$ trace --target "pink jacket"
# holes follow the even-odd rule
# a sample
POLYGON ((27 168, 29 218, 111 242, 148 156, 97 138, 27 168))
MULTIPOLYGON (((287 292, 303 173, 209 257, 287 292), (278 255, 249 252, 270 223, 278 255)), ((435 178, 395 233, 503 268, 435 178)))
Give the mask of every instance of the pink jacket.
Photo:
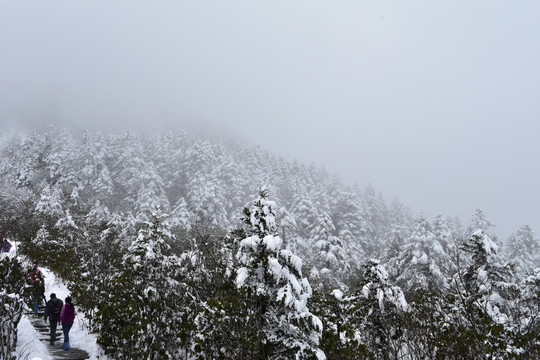
POLYGON ((74 306, 71 304, 67 303, 62 307, 61 311, 59 321, 62 324, 73 324, 74 320, 76 314, 74 306))
POLYGON ((38 276, 40 274, 40 270, 37 266, 33 271, 27 273, 27 277, 30 277, 31 279, 32 285, 35 281, 37 275, 38 276))

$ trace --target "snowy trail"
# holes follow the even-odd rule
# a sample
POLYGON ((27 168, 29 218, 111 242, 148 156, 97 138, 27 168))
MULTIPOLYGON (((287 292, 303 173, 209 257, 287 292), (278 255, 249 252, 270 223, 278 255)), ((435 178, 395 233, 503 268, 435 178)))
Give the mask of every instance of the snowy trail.
MULTIPOLYGON (((86 360, 90 358, 90 355, 86 351, 76 348, 72 347, 69 351, 63 350, 60 346, 63 336, 61 330, 57 328, 57 342, 53 345, 47 345, 46 351, 50 357, 54 360, 86 360)), ((50 338, 49 331, 50 333, 49 325, 43 321, 41 315, 40 318, 29 318, 31 323, 40 335, 40 339, 43 343, 47 344, 50 338)))
MULTIPOLYGON (((52 355, 47 345, 40 340, 41 335, 32 324, 32 321, 39 321, 43 322, 43 318, 37 319, 31 319, 28 314, 24 314, 18 326, 18 339, 16 352, 20 360, 49 360, 60 359, 60 357, 52 355)), ((70 332, 70 343, 72 348, 81 349, 89 354, 88 360, 107 360, 107 356, 103 352, 96 342, 96 335, 89 333, 85 316, 79 310, 76 305, 77 313, 74 324, 70 332)), ((47 300, 50 299, 50 294, 54 293, 63 301, 70 293, 66 284, 47 268, 40 267, 45 277, 45 293, 47 300)), ((59 341, 61 345, 62 337, 59 337, 59 341)), ((16 247, 13 251, 16 255, 16 247)), ((69 351, 64 352, 69 354, 69 351)))

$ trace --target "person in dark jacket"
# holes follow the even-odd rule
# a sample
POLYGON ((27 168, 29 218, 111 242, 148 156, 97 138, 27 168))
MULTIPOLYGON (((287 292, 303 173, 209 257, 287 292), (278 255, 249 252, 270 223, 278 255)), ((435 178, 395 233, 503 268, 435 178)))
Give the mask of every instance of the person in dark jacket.
MULTIPOLYGON (((2 253, 7 252, 5 253, 9 252, 12 246, 7 239, 4 238, 2 241, 1 246, 1 251, 2 253)), ((0 235, 0 239, 2 238, 0 235)))
POLYGON ((69 336, 69 332, 74 322, 75 316, 76 314, 74 306, 72 304, 72 300, 69 296, 65 298, 65 304, 62 309, 60 315, 60 323, 61 323, 64 336, 64 341, 62 345, 62 349, 66 350, 70 349, 69 336))
POLYGON ((45 294, 45 281, 43 275, 41 271, 38 267, 36 262, 34 262, 32 267, 27 274, 27 282, 31 287, 34 301, 33 305, 34 311, 34 317, 38 319, 39 308, 40 303, 43 299, 46 303, 45 294))
POLYGON ((61 300, 57 298, 55 293, 50 293, 50 299, 47 303, 44 314, 44 321, 47 322, 47 318, 49 318, 50 328, 50 344, 53 345, 56 340, 56 334, 57 324, 59 323, 61 311, 63 304, 61 300))

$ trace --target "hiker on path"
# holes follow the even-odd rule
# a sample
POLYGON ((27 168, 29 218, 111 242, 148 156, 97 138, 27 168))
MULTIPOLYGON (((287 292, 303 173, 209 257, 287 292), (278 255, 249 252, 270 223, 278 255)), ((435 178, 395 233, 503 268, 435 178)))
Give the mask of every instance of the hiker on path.
POLYGON ((61 311, 63 304, 61 300, 57 298, 55 293, 50 293, 50 300, 48 301, 45 309, 44 318, 45 323, 47 322, 47 318, 49 318, 50 328, 50 344, 53 345, 56 340, 56 334, 57 324, 59 323, 61 311))
POLYGON ((76 314, 74 306, 72 304, 72 300, 69 296, 65 298, 65 304, 62 309, 60 315, 60 323, 61 323, 64 336, 64 341, 62 345, 62 349, 66 350, 70 349, 69 336, 69 332, 74 322, 75 316, 76 314))
MULTIPOLYGON (((5 252, 9 252, 12 246, 10 242, 7 239, 3 238, 1 242, 1 248, 0 252, 4 253, 5 252)), ((0 238, 2 238, 1 236, 0 238)))
POLYGON ((37 318, 40 304, 42 299, 46 303, 45 292, 45 283, 43 275, 41 271, 38 267, 36 262, 34 262, 32 267, 27 274, 28 279, 27 282, 31 286, 34 303, 33 302, 34 310, 34 317, 37 318))

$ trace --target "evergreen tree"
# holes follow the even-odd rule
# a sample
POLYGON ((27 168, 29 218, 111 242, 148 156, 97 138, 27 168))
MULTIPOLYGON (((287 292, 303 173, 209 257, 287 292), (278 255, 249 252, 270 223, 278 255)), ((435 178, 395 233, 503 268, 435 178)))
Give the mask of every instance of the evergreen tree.
POLYGON ((306 185, 299 182, 296 186, 297 191, 293 196, 290 212, 294 216, 297 226, 299 237, 305 239, 309 239, 309 226, 317 219, 317 209, 313 201, 306 185))
POLYGON ((516 234, 512 234, 505 244, 505 250, 506 259, 515 264, 515 269, 517 278, 522 279, 533 269, 540 264, 540 241, 536 238, 532 229, 527 224, 518 230, 516 234))
POLYGON ((414 291, 422 289, 430 292, 436 290, 441 291, 447 288, 446 279, 443 269, 448 265, 448 256, 446 252, 446 244, 443 246, 433 231, 432 227, 428 220, 424 215, 420 215, 416 221, 416 224, 407 242, 395 262, 396 266, 395 271, 397 284, 401 286, 409 297, 414 291))
POLYGON ((318 275, 318 279, 312 279, 312 282, 316 281, 319 287, 327 291, 336 288, 343 287, 340 280, 345 272, 349 269, 344 248, 342 242, 338 237, 334 235, 336 231, 329 214, 323 211, 318 216, 316 221, 310 228, 311 235, 309 242, 314 253, 312 256, 314 269, 318 275))
POLYGON ((64 215, 63 206, 63 194, 61 189, 57 187, 52 188, 48 185, 46 185, 41 193, 40 198, 35 207, 36 220, 42 225, 52 228, 60 218, 64 215))
POLYGON ((362 205, 361 200, 356 194, 352 186, 344 186, 334 181, 335 186, 334 189, 335 195, 330 196, 331 212, 333 216, 333 222, 335 225, 337 237, 343 242, 343 247, 347 249, 349 259, 363 259, 366 257, 364 250, 368 246, 364 243, 365 237, 364 238, 366 226, 365 220, 362 216, 362 205))
POLYGON ((113 200, 116 202, 115 207, 120 212, 133 212, 136 207, 138 193, 144 186, 144 181, 142 175, 147 164, 144 159, 144 151, 140 137, 134 133, 129 132, 121 136, 116 137, 113 142, 114 146, 110 146, 112 164, 109 168, 111 171, 110 176, 115 180, 115 192, 113 200))
POLYGON ((84 220, 85 237, 76 242, 76 258, 80 259, 78 268, 71 268, 68 273, 62 275, 66 280, 70 280, 69 288, 79 307, 89 321, 90 327, 94 326, 93 322, 98 304, 109 300, 109 290, 111 281, 121 268, 123 255, 128 251, 120 235, 124 226, 123 221, 118 214, 110 213, 107 207, 102 207, 98 201, 84 220))
POLYGON ((79 183, 76 170, 77 156, 76 145, 71 135, 67 130, 63 130, 54 140, 52 143, 52 148, 49 155, 46 157, 45 161, 50 174, 50 179, 53 185, 63 186, 65 192, 70 193, 73 187, 79 183))
POLYGON ((79 158, 77 162, 77 175, 80 180, 79 186, 82 192, 83 202, 92 204, 94 198, 100 201, 108 204, 108 201, 115 190, 109 167, 108 155, 111 151, 106 140, 101 133, 97 133, 93 134, 85 131, 83 135, 79 158))
POLYGON ((5 178, 0 183, 0 233, 13 239, 22 240, 26 240, 32 238, 38 230, 40 225, 36 220, 34 214, 37 199, 33 192, 27 187, 19 188, 14 184, 5 178))
POLYGON ((51 151, 52 145, 52 129, 43 134, 39 134, 35 130, 30 132, 25 138, 18 143, 13 143, 11 148, 5 150, 10 156, 10 166, 4 175, 13 183, 19 187, 28 187, 33 190, 37 190, 40 183, 49 176, 46 160, 51 151))
POLYGON ((294 242, 297 225, 296 221, 293 216, 289 213, 285 207, 282 207, 278 209, 276 216, 278 223, 278 227, 280 236, 283 240, 285 247, 292 251, 294 253, 297 251, 296 246, 294 246, 294 242))
POLYGON ((461 334, 470 338, 470 346, 462 350, 462 356, 474 358, 486 355, 496 358, 505 354, 507 341, 503 326, 509 319, 506 299, 517 295, 517 286, 509 281, 512 274, 509 266, 502 263, 497 253, 498 247, 495 243, 484 231, 479 229, 466 241, 461 245, 461 249, 467 256, 465 268, 461 267, 453 279, 453 294, 455 301, 455 306, 459 308, 458 317, 454 318, 454 323, 459 324, 461 334))
POLYGON ((186 202, 183 197, 180 197, 174 206, 170 215, 170 223, 173 228, 178 227, 190 231, 191 227, 190 219, 193 218, 193 215, 189 213, 186 202))
POLYGON ((365 359, 374 359, 373 353, 370 352, 365 344, 361 344, 355 320, 351 318, 351 309, 354 302, 355 298, 351 296, 346 296, 341 290, 335 289, 329 292, 314 291, 312 305, 315 313, 321 320, 323 324, 323 329, 320 348, 321 347, 328 359, 342 360, 365 359))
POLYGON ((409 306, 400 288, 391 284, 388 279, 388 274, 384 266, 374 259, 368 261, 363 265, 358 285, 359 289, 353 295, 350 306, 351 321, 355 326, 361 344, 364 344, 376 359, 392 359, 402 357, 403 315, 408 310, 409 306))
POLYGON ((199 223, 212 223, 213 226, 219 226, 226 227, 227 223, 224 192, 215 171, 213 171, 215 164, 215 154, 210 143, 201 140, 194 143, 192 148, 188 149, 187 156, 189 160, 188 169, 188 189, 187 197, 188 209, 195 217, 191 220, 192 224, 199 223))
POLYGON ((376 256, 383 255, 380 253, 383 248, 381 245, 383 241, 384 237, 388 230, 388 211, 381 194, 377 194, 372 186, 368 185, 365 189, 363 195, 363 200, 362 217, 365 221, 366 228, 365 229, 365 253, 369 256, 376 256))
POLYGON ((311 288, 306 278, 302 277, 302 261, 288 250, 282 249, 282 241, 277 235, 277 228, 275 220, 275 203, 267 199, 268 195, 266 189, 261 189, 259 198, 250 209, 244 209, 243 221, 247 228, 239 233, 238 252, 236 256, 240 266, 236 273, 236 285, 245 294, 248 308, 247 316, 252 317, 255 323, 252 330, 260 335, 260 352, 253 358, 278 359, 288 359, 292 358, 303 359, 311 358, 324 359, 324 354, 318 347, 322 327, 320 320, 313 315, 307 307, 307 302, 311 295, 311 288))
POLYGON ((445 219, 440 214, 433 220, 432 229, 436 239, 442 248, 442 252, 440 257, 439 266, 444 275, 447 279, 451 278, 457 271, 457 265, 455 260, 457 256, 457 252, 459 251, 457 239, 458 237, 457 232, 453 230, 445 219))
POLYGON ((383 261, 387 266, 389 273, 392 278, 396 278, 398 274, 397 273, 399 257, 402 253, 403 249, 406 245, 407 241, 410 237, 414 225, 414 221, 409 209, 395 199, 392 203, 390 209, 390 226, 388 231, 385 236, 384 243, 385 244, 382 257, 383 261))
POLYGON ((216 166, 212 173, 219 182, 221 191, 223 195, 223 204, 227 219, 229 224, 235 224, 238 219, 238 215, 242 210, 247 199, 245 189, 250 187, 249 183, 253 179, 249 179, 244 176, 247 172, 243 163, 237 161, 233 154, 227 152, 225 147, 221 142, 218 146, 216 160, 216 166))
POLYGON ((540 267, 536 267, 528 276, 524 278, 520 286, 521 290, 518 312, 515 316, 514 320, 515 328, 515 332, 517 336, 515 343, 516 352, 525 358, 527 353, 530 359, 538 358, 540 355, 540 267))
POLYGON ((183 323, 184 313, 190 307, 184 302, 189 296, 189 291, 181 280, 179 259, 174 255, 168 255, 170 233, 161 216, 155 214, 152 223, 147 223, 145 228, 140 230, 136 240, 132 243, 122 261, 121 272, 112 278, 107 300, 99 304, 96 316, 96 325, 100 332, 98 341, 108 353, 119 359, 172 359, 177 358, 185 351, 184 336, 180 335, 186 330, 183 323))
POLYGON ((157 173, 153 164, 149 162, 142 170, 141 174, 139 174, 140 180, 139 188, 136 195, 136 211, 135 215, 137 222, 141 222, 149 221, 154 211, 159 208, 162 211, 168 213, 170 207, 168 199, 165 192, 165 188, 162 179, 157 173))

